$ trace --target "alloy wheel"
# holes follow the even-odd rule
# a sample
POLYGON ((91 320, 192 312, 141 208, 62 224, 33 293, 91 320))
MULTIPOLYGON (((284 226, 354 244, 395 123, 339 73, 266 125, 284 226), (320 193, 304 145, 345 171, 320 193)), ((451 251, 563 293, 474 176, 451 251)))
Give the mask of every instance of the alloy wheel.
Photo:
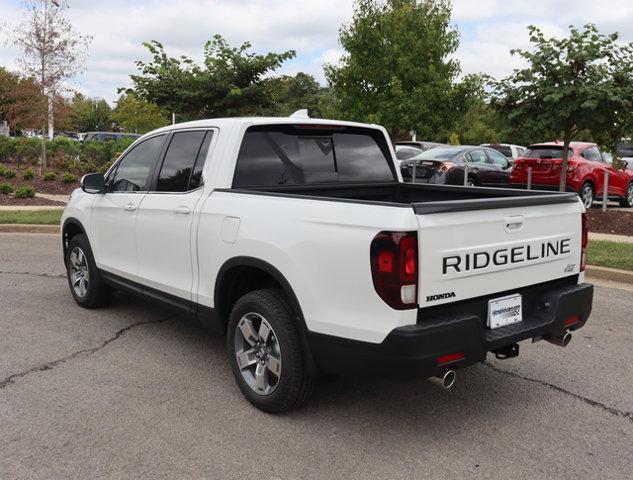
POLYGON ((282 360, 281 349, 277 336, 268 321, 258 313, 248 313, 241 318, 237 325, 235 333, 235 353, 239 370, 244 380, 251 389, 261 395, 270 395, 276 388, 281 377, 282 360))
POLYGON ((89 271, 86 256, 80 247, 74 247, 69 256, 69 265, 72 287, 76 295, 81 298, 85 296, 88 290, 89 280, 89 271))
POLYGON ((627 198, 628 204, 629 206, 633 206, 633 183, 631 183, 628 188, 627 193, 627 198))
POLYGON ((588 184, 583 187, 581 194, 581 197, 584 205, 587 209, 591 208, 593 203, 593 191, 592 186, 588 184))

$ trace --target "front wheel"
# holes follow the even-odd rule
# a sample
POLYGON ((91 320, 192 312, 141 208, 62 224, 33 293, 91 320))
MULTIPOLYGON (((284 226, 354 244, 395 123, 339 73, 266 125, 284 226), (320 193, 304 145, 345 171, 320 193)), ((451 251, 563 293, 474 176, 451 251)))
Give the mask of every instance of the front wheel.
POLYGON ((627 190, 625 194, 625 198, 624 198, 619 201, 620 206, 624 208, 633 208, 633 182, 631 182, 628 186, 627 190))
POLYGON ((582 186, 579 192, 579 195, 582 201, 582 202, 586 209, 590 209, 592 207, 594 199, 594 191, 593 187, 590 183, 586 182, 582 186))
POLYGON ((71 293, 76 303, 85 308, 93 308, 104 306, 110 300, 112 291, 104 282, 98 272, 89 242, 84 234, 73 236, 68 245, 66 260, 67 277, 71 293))
POLYGON ((314 377, 305 365, 301 343, 294 319, 295 315, 283 294, 276 290, 265 289, 247 293, 237 301, 231 312, 228 326, 227 345, 231 367, 239 388, 250 403, 260 410, 271 413, 279 413, 299 407, 307 400, 313 389, 315 381, 314 377))

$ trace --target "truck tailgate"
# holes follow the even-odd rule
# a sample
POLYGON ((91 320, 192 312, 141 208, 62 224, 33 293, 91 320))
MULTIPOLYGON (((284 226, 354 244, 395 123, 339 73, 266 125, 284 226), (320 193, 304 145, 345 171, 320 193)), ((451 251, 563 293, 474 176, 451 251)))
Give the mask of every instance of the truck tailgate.
POLYGON ((448 303, 510 290, 579 273, 581 258, 582 231, 581 217, 582 207, 578 201, 568 201, 559 204, 510 206, 499 208, 418 214, 419 228, 418 238, 419 252, 419 303, 421 307, 448 303))

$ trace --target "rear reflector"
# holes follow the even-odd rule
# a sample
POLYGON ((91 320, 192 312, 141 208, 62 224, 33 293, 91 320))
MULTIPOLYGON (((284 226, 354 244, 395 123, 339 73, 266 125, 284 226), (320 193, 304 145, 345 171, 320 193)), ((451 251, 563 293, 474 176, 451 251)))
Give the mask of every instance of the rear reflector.
POLYGON ((581 318, 579 315, 578 315, 571 317, 567 318, 564 322, 564 326, 567 327, 579 322, 580 322, 581 318))
POLYGON ((466 357, 465 356, 462 352, 457 352, 455 353, 449 354, 441 356, 437 358, 437 365, 443 365, 457 361, 462 359, 466 357))

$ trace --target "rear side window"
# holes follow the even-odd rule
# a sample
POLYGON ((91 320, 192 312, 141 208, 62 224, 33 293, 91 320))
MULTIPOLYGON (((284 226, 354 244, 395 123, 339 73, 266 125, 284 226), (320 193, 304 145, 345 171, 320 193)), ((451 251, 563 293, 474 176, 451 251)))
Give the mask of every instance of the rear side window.
POLYGON ((146 191, 149 174, 154 166, 164 141, 165 135, 159 135, 148 139, 134 146, 120 161, 114 174, 110 190, 116 192, 127 192, 146 191))
POLYGON ((487 163, 487 159, 486 155, 484 151, 480 149, 476 149, 469 152, 465 154, 465 157, 468 162, 473 163, 487 163))
POLYGON ((239 153, 233 183, 233 187, 347 181, 394 181, 395 177, 390 167, 389 158, 389 148, 381 131, 370 129, 343 127, 337 128, 312 128, 308 126, 281 125, 275 126, 250 127, 246 132, 239 153))
POLYGON ((159 175, 156 190, 163 192, 185 192, 200 186, 202 168, 204 161, 204 157, 200 155, 204 142, 207 150, 209 144, 205 142, 207 137, 211 138, 212 132, 200 131, 174 132, 165 154, 159 175))

